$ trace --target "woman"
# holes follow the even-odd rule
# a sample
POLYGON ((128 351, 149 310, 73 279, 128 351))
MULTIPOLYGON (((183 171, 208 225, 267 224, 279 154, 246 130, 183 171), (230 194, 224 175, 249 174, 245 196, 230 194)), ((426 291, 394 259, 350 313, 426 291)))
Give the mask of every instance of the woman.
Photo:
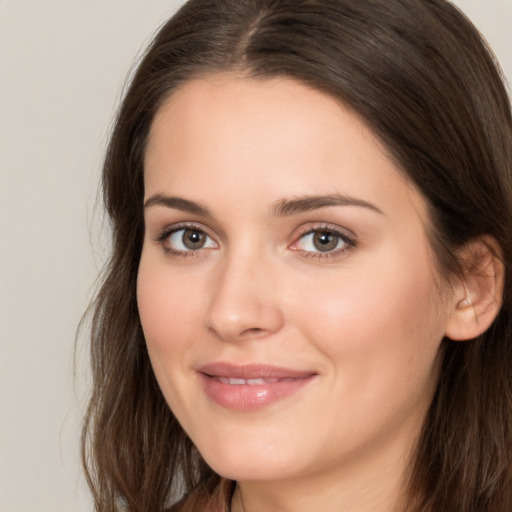
POLYGON ((172 510, 291 511, 509 511, 512 506, 512 473, 509 465, 512 443, 510 304, 512 126, 510 104, 494 60, 473 26, 448 1, 432 0, 191 0, 160 30, 137 69, 120 110, 105 161, 103 180, 105 204, 113 226, 113 253, 94 307, 92 340, 93 392, 84 430, 84 458, 98 511, 157 511, 184 497, 172 510))

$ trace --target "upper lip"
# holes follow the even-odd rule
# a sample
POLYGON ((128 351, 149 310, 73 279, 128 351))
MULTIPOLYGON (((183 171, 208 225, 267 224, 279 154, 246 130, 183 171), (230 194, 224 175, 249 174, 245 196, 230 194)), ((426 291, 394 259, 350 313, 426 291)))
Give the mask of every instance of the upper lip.
POLYGON ((245 379, 277 379, 294 378, 298 379, 307 378, 317 374, 316 372, 305 370, 298 370, 266 364, 249 364, 239 365, 226 362, 215 362, 197 368, 197 372, 204 374, 211 377, 219 377, 245 379))

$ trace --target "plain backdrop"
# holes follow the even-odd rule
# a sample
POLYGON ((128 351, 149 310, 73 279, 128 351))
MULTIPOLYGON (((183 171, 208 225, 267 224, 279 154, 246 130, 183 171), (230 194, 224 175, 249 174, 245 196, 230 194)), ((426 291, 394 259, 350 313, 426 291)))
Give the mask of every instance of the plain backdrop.
MULTIPOLYGON (((0 0, 0 439, 0 512, 80 512, 93 510, 79 464, 79 429, 88 383, 86 339, 78 342, 76 373, 73 366, 76 327, 91 295, 95 278, 105 258, 108 245, 101 207, 96 204, 99 170, 112 118, 121 96, 124 80, 134 60, 155 30, 183 1, 145 0, 98 0, 88 1, 0 0)), ((512 0, 458 0, 457 2, 486 36, 502 64, 508 78, 512 83, 512 0)))

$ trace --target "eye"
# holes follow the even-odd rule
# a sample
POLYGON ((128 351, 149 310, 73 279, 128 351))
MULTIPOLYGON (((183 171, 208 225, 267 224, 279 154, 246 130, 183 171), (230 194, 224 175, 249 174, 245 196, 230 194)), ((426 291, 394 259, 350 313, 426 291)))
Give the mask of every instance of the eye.
POLYGON ((292 246, 291 248, 305 253, 313 253, 319 255, 325 254, 326 256, 330 253, 339 253, 349 249, 355 246, 355 242, 346 235, 332 228, 321 228, 311 230, 302 235, 292 246))
POLYGON ((205 249, 216 248, 217 246, 216 242, 207 234, 201 229, 194 227, 185 227, 163 233, 160 239, 165 249, 170 252, 183 253, 205 249))

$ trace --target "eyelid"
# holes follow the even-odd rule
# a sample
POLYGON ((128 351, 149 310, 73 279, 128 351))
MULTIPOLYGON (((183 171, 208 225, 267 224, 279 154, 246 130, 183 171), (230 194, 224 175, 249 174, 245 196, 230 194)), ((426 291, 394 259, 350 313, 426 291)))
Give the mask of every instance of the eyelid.
POLYGON ((342 236, 355 241, 356 235, 353 231, 345 227, 333 223, 320 221, 318 222, 313 221, 305 223, 296 230, 293 236, 296 239, 309 233, 323 230, 338 233, 342 236))
POLYGON ((357 238, 354 232, 338 225, 327 223, 315 223, 302 226, 293 236, 293 242, 289 246, 290 249, 309 258, 333 258, 338 257, 355 248, 357 244, 357 238), (307 251, 297 248, 296 246, 302 238, 313 233, 320 232, 324 231, 332 233, 340 238, 345 244, 343 248, 325 252, 319 251, 307 251))
POLYGON ((172 234, 182 230, 196 230, 202 232, 215 243, 216 247, 214 248, 219 248, 219 243, 214 235, 212 234, 210 229, 200 223, 194 222, 189 222, 185 221, 165 226, 164 228, 160 230, 158 234, 154 240, 161 245, 165 252, 172 255, 187 257, 198 256, 202 251, 215 249, 211 247, 205 247, 196 249, 182 250, 173 249, 165 246, 165 242, 172 234))
MULTIPOLYGON (((354 232, 344 227, 334 224, 323 222, 313 223, 306 223, 298 229, 293 236, 293 242, 287 246, 289 249, 308 258, 321 258, 325 259, 339 257, 355 247, 357 244, 356 236, 354 232), (342 248, 324 252, 320 251, 308 251, 298 248, 297 245, 302 238, 308 235, 320 231, 327 231, 339 237, 345 245, 342 248)), ((185 257, 195 257, 206 251, 219 248, 218 237, 212 233, 210 229, 201 223, 192 221, 184 221, 168 225, 160 230, 154 240, 161 245, 164 251, 168 254, 185 257), (215 247, 206 247, 185 250, 173 249, 165 246, 165 241, 175 232, 188 229, 201 231, 214 242, 215 247)))

